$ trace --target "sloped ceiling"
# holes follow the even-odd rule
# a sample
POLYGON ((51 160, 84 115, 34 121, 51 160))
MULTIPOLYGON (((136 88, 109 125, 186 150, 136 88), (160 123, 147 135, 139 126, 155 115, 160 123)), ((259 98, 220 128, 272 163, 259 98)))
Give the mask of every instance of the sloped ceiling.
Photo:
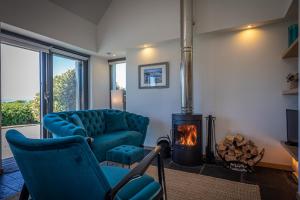
MULTIPOLYGON (((98 53, 103 54, 110 52, 117 54, 129 48, 134 48, 146 45, 154 45, 161 42, 179 38, 180 34, 180 0, 113 0, 104 16, 101 19, 98 25, 98 53)), ((199 34, 238 29, 246 26, 250 24, 254 26, 260 26, 284 19, 293 0, 201 0, 194 0, 194 7, 195 33, 199 34)))
POLYGON ((100 20, 109 6, 112 0, 48 0, 50 1, 79 16, 82 18, 87 20, 93 23, 93 24, 97 24, 100 20))

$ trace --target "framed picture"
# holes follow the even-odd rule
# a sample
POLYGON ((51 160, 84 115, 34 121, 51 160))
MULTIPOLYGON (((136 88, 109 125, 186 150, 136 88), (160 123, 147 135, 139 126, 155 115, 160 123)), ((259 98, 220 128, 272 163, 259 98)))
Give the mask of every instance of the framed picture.
POLYGON ((138 69, 139 75, 139 88, 141 89, 160 88, 168 88, 169 86, 169 63, 167 62, 161 62, 163 63, 158 63, 143 65, 139 65, 139 71, 138 69))

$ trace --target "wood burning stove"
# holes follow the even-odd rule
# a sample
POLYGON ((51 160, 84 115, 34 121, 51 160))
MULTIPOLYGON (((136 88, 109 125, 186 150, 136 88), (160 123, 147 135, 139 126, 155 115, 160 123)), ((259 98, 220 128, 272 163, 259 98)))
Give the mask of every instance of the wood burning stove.
POLYGON ((202 115, 194 114, 183 114, 172 114, 172 143, 173 145, 172 160, 176 163, 181 165, 192 166, 200 165, 202 162, 202 147, 203 143, 202 140, 202 115))
POLYGON ((183 165, 194 166, 202 164, 202 115, 197 114, 193 114, 193 64, 192 66, 193 49, 193 0, 180 0, 180 21, 181 57, 180 74, 181 96, 181 114, 172 114, 172 158, 173 162, 183 165))

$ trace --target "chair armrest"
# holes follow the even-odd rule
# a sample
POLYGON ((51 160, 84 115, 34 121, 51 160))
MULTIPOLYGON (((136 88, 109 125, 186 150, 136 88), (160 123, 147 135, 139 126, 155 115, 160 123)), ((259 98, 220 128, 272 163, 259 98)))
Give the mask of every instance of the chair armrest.
POLYGON ((85 137, 86 135, 86 131, 82 128, 80 126, 76 126, 76 125, 62 118, 59 115, 51 113, 49 114, 47 114, 43 119, 43 127, 52 134, 53 137, 62 137, 69 136, 80 135, 85 137))
POLYGON ((144 175, 149 166, 157 155, 159 155, 161 148, 160 146, 156 146, 155 149, 150 152, 142 161, 125 176, 119 183, 106 194, 106 200, 113 200, 118 192, 128 183, 133 180, 138 178, 144 175))

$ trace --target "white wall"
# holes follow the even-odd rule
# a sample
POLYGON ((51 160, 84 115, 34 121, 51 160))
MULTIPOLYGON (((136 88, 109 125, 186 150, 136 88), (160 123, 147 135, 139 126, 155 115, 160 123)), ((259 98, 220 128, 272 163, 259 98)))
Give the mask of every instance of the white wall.
MULTIPOLYGON (((126 48, 133 48, 146 43, 155 44, 160 42, 179 38, 180 33, 179 30, 180 0, 112 0, 112 2, 97 26, 92 23, 53 3, 47 0, 28 0, 24 1, 12 0, 0 0, 0 21, 31 32, 39 34, 65 43, 63 46, 70 48, 67 44, 73 45, 79 48, 73 50, 82 51, 87 50, 94 55, 97 52, 104 57, 107 52, 112 52, 122 56, 126 48)), ((199 33, 217 31, 240 26, 250 23, 258 23, 280 19, 284 17, 289 6, 293 0, 229 0, 225 2, 221 0, 195 0, 195 12, 196 32, 199 33)), ((27 35, 24 30, 21 34, 27 35)))
MULTIPOLYGON (((99 52, 104 55, 107 52, 121 53, 127 48, 135 48, 146 43, 155 44, 160 42, 179 38, 180 34, 180 0, 111 0, 113 1, 98 25, 98 44, 99 52)), ((224 30, 257 23, 260 24, 284 18, 287 11, 292 0, 225 0, 194 0, 194 12, 196 25, 195 29, 197 33, 201 33, 224 30)))
POLYGON ((89 90, 90 100, 89 105, 90 109, 107 108, 109 108, 109 76, 110 78, 109 72, 109 68, 107 60, 97 56, 91 56, 90 60, 89 77, 89 90))
POLYGON ((149 42, 158 42, 179 37, 179 0, 112 0, 112 1, 108 9, 98 25, 98 46, 101 53, 104 53, 112 51, 115 53, 119 50, 124 50, 129 47, 134 47, 149 42))
POLYGON ((264 159, 265 162, 269 162, 283 164, 290 164, 290 157, 280 144, 280 140, 286 140, 286 127, 285 108, 297 108, 297 96, 282 96, 281 92, 286 87, 285 78, 289 72, 297 71, 297 60, 281 60, 282 53, 287 47, 287 24, 277 24, 261 28, 232 33, 217 34, 210 36, 199 37, 195 43, 196 52, 195 63, 199 63, 199 68, 195 68, 196 74, 200 74, 200 79, 195 79, 195 85, 200 85, 199 89, 201 94, 199 99, 201 112, 205 114, 214 113, 217 117, 216 129, 217 133, 217 139, 223 138, 226 133, 238 131, 252 139, 260 146, 266 148, 266 153, 264 159), (208 54, 201 54, 204 52, 208 54))
MULTIPOLYGON (((285 76, 290 72, 296 71, 297 60, 281 60, 281 54, 287 47, 287 22, 263 27, 262 28, 236 32, 200 35, 195 38, 194 49, 194 96, 195 112, 200 112, 206 115, 213 114, 217 117, 216 128, 217 140, 222 138, 229 132, 240 132, 256 142, 260 147, 266 147, 265 162, 284 164, 290 164, 290 158, 280 144, 280 140, 286 140, 285 108, 297 108, 297 97, 289 96, 282 96, 281 93, 285 86, 285 76)), ((127 51, 127 107, 128 111, 139 113, 150 117, 150 125, 145 144, 153 147, 157 138, 168 133, 171 127, 171 114, 179 111, 180 107, 179 74, 180 49, 178 40, 145 49, 132 49, 127 51), (166 89, 142 90, 138 89, 138 64, 170 61, 170 88, 166 89)))
POLYGON ((46 0, 28 0, 24 1, 14 0, 0 0, 0 21, 32 32, 74 45, 81 48, 95 52, 97 48, 96 41, 96 26, 90 22, 81 18, 78 16, 46 0))
POLYGON ((220 0, 194 0, 194 16, 196 24, 195 29, 197 33, 202 33, 228 29, 247 25, 272 21, 284 18, 292 1, 292 0, 229 0, 224 1, 220 0))
POLYGON ((167 135, 170 131, 171 121, 171 113, 180 111, 180 92, 179 87, 180 87, 178 79, 179 75, 178 73, 180 58, 180 44, 177 42, 169 42, 156 48, 151 48, 132 50, 127 51, 127 75, 126 103, 127 111, 150 117, 150 123, 145 144, 147 146, 154 146, 158 137, 163 135, 167 135), (164 89, 138 89, 138 65, 152 63, 163 62, 168 60, 169 64, 170 82, 169 81, 170 88, 164 89))

